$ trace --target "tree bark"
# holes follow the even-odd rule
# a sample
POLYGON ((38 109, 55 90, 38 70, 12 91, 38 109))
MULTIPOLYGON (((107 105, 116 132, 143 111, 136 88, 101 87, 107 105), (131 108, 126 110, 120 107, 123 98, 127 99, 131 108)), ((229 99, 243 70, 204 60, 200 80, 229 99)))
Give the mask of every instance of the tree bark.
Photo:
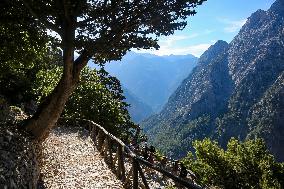
POLYGON ((48 136, 47 135, 50 130, 55 124, 59 118, 69 97, 74 90, 76 86, 76 82, 64 77, 62 77, 60 81, 54 90, 45 100, 39 107, 35 115, 26 122, 26 129, 30 132, 38 139, 43 139, 48 136))
POLYGON ((39 107, 37 111, 32 118, 28 119, 25 125, 26 130, 27 130, 34 135, 36 139, 41 140, 47 137, 49 132, 55 124, 59 118, 69 97, 75 89, 79 82, 80 74, 81 70, 86 66, 90 56, 87 51, 88 50, 83 50, 80 56, 74 61, 75 39, 75 34, 77 19, 76 21, 76 16, 72 15, 69 10, 68 4, 64 0, 61 5, 60 5, 64 11, 64 15, 62 15, 62 28, 60 34, 62 39, 63 57, 63 72, 62 77, 57 85, 53 91, 45 100, 39 107))
POLYGON ((45 139, 48 135, 49 132, 55 124, 59 118, 69 97, 75 89, 79 82, 80 74, 81 70, 86 66, 88 61, 90 57, 85 49, 82 53, 74 62, 73 57, 73 50, 69 49, 68 51, 63 52, 64 68, 62 77, 57 85, 53 91, 44 101, 39 107, 37 111, 32 118, 28 119, 25 125, 26 130, 27 130, 34 135, 36 139, 41 140, 45 139))

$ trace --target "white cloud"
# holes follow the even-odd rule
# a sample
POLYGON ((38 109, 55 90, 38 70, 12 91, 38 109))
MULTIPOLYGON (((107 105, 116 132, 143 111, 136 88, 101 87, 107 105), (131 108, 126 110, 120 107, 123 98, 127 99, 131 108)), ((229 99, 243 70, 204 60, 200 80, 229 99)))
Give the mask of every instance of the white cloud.
POLYGON ((161 45, 159 50, 134 50, 135 52, 142 53, 149 53, 161 56, 164 55, 182 55, 191 54, 197 57, 198 57, 213 44, 205 43, 203 44, 191 45, 183 47, 179 47, 175 48, 175 47, 162 46, 161 45))
MULTIPOLYGON (((204 43, 193 45, 185 45, 188 41, 186 40, 192 39, 198 37, 202 34, 194 33, 193 34, 187 35, 178 35, 168 36, 159 40, 160 49, 158 50, 150 49, 152 50, 146 50, 140 49, 142 50, 138 50, 132 49, 136 52, 141 53, 147 53, 154 54, 159 56, 168 55, 182 55, 191 54, 197 57, 198 57, 213 44, 216 42, 215 40, 208 43, 204 43)), ((214 31, 205 31, 206 33, 210 33, 214 31)))
POLYGON ((223 19, 219 19, 219 21, 227 25, 224 29, 225 32, 227 33, 231 33, 236 32, 246 23, 247 19, 235 20, 223 19))
POLYGON ((167 36, 166 38, 159 40, 159 44, 162 46, 171 46, 180 41, 191 39, 198 37, 198 34, 196 33, 189 35, 179 35, 167 36))

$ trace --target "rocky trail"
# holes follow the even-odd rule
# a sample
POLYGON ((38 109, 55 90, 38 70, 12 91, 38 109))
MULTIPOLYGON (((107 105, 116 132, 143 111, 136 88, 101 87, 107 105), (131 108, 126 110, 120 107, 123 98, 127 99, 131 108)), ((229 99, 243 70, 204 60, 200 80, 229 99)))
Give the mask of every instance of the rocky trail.
MULTIPOLYGON (((0 123, 0 188, 36 188, 40 189, 81 188, 95 189, 106 188, 123 188, 123 184, 116 176, 105 162, 104 158, 95 146, 93 140, 91 139, 89 131, 73 123, 62 123, 51 131, 47 139, 41 143, 32 140, 31 136, 23 130, 19 130, 18 124, 12 123, 0 123)), ((150 188, 162 189, 175 184, 172 181, 158 172, 140 165, 144 172, 145 178, 150 188)), ((132 170, 132 160, 127 156, 125 156, 124 163, 127 174, 132 170)), ((141 177, 139 177, 139 187, 145 188, 142 185, 141 177)), ((133 182, 133 178, 129 177, 128 184, 133 182)))
POLYGON ((108 167, 103 158, 93 144, 93 142, 89 136, 89 132, 81 128, 62 127, 58 127, 52 131, 49 136, 43 144, 42 153, 41 173, 42 185, 43 188, 87 188, 99 189, 102 188, 123 188, 122 182, 118 180, 108 167))

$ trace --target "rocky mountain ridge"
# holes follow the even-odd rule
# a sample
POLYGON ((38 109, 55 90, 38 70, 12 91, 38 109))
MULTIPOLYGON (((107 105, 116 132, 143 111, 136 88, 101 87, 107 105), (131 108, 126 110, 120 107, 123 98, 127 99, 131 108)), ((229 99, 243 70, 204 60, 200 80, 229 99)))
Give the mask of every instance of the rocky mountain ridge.
POLYGON ((208 49, 200 58, 197 66, 193 71, 182 83, 170 98, 161 113, 153 116, 146 120, 142 124, 143 128, 150 137, 150 141, 172 156, 179 157, 186 155, 187 151, 192 149, 191 145, 192 141, 206 137, 218 140, 224 147, 228 140, 233 137, 243 140, 250 138, 260 137, 264 138, 269 148, 279 161, 284 161, 284 151, 280 149, 284 142, 284 89, 283 85, 284 61, 284 1, 277 0, 268 11, 259 10, 252 14, 240 31, 230 44, 220 41, 208 49))

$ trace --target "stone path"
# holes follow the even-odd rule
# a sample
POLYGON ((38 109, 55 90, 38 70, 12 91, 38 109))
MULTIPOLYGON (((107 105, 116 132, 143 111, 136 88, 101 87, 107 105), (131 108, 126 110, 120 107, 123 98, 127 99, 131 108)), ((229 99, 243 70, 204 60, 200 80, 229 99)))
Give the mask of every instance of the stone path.
POLYGON ((41 168, 42 178, 45 188, 50 188, 54 189, 65 188, 72 189, 70 188, 103 189, 112 188, 114 189, 123 188, 122 184, 110 170, 99 153, 94 147, 92 141, 88 135, 88 131, 79 128, 59 127, 54 129, 43 144, 43 160, 41 168))

